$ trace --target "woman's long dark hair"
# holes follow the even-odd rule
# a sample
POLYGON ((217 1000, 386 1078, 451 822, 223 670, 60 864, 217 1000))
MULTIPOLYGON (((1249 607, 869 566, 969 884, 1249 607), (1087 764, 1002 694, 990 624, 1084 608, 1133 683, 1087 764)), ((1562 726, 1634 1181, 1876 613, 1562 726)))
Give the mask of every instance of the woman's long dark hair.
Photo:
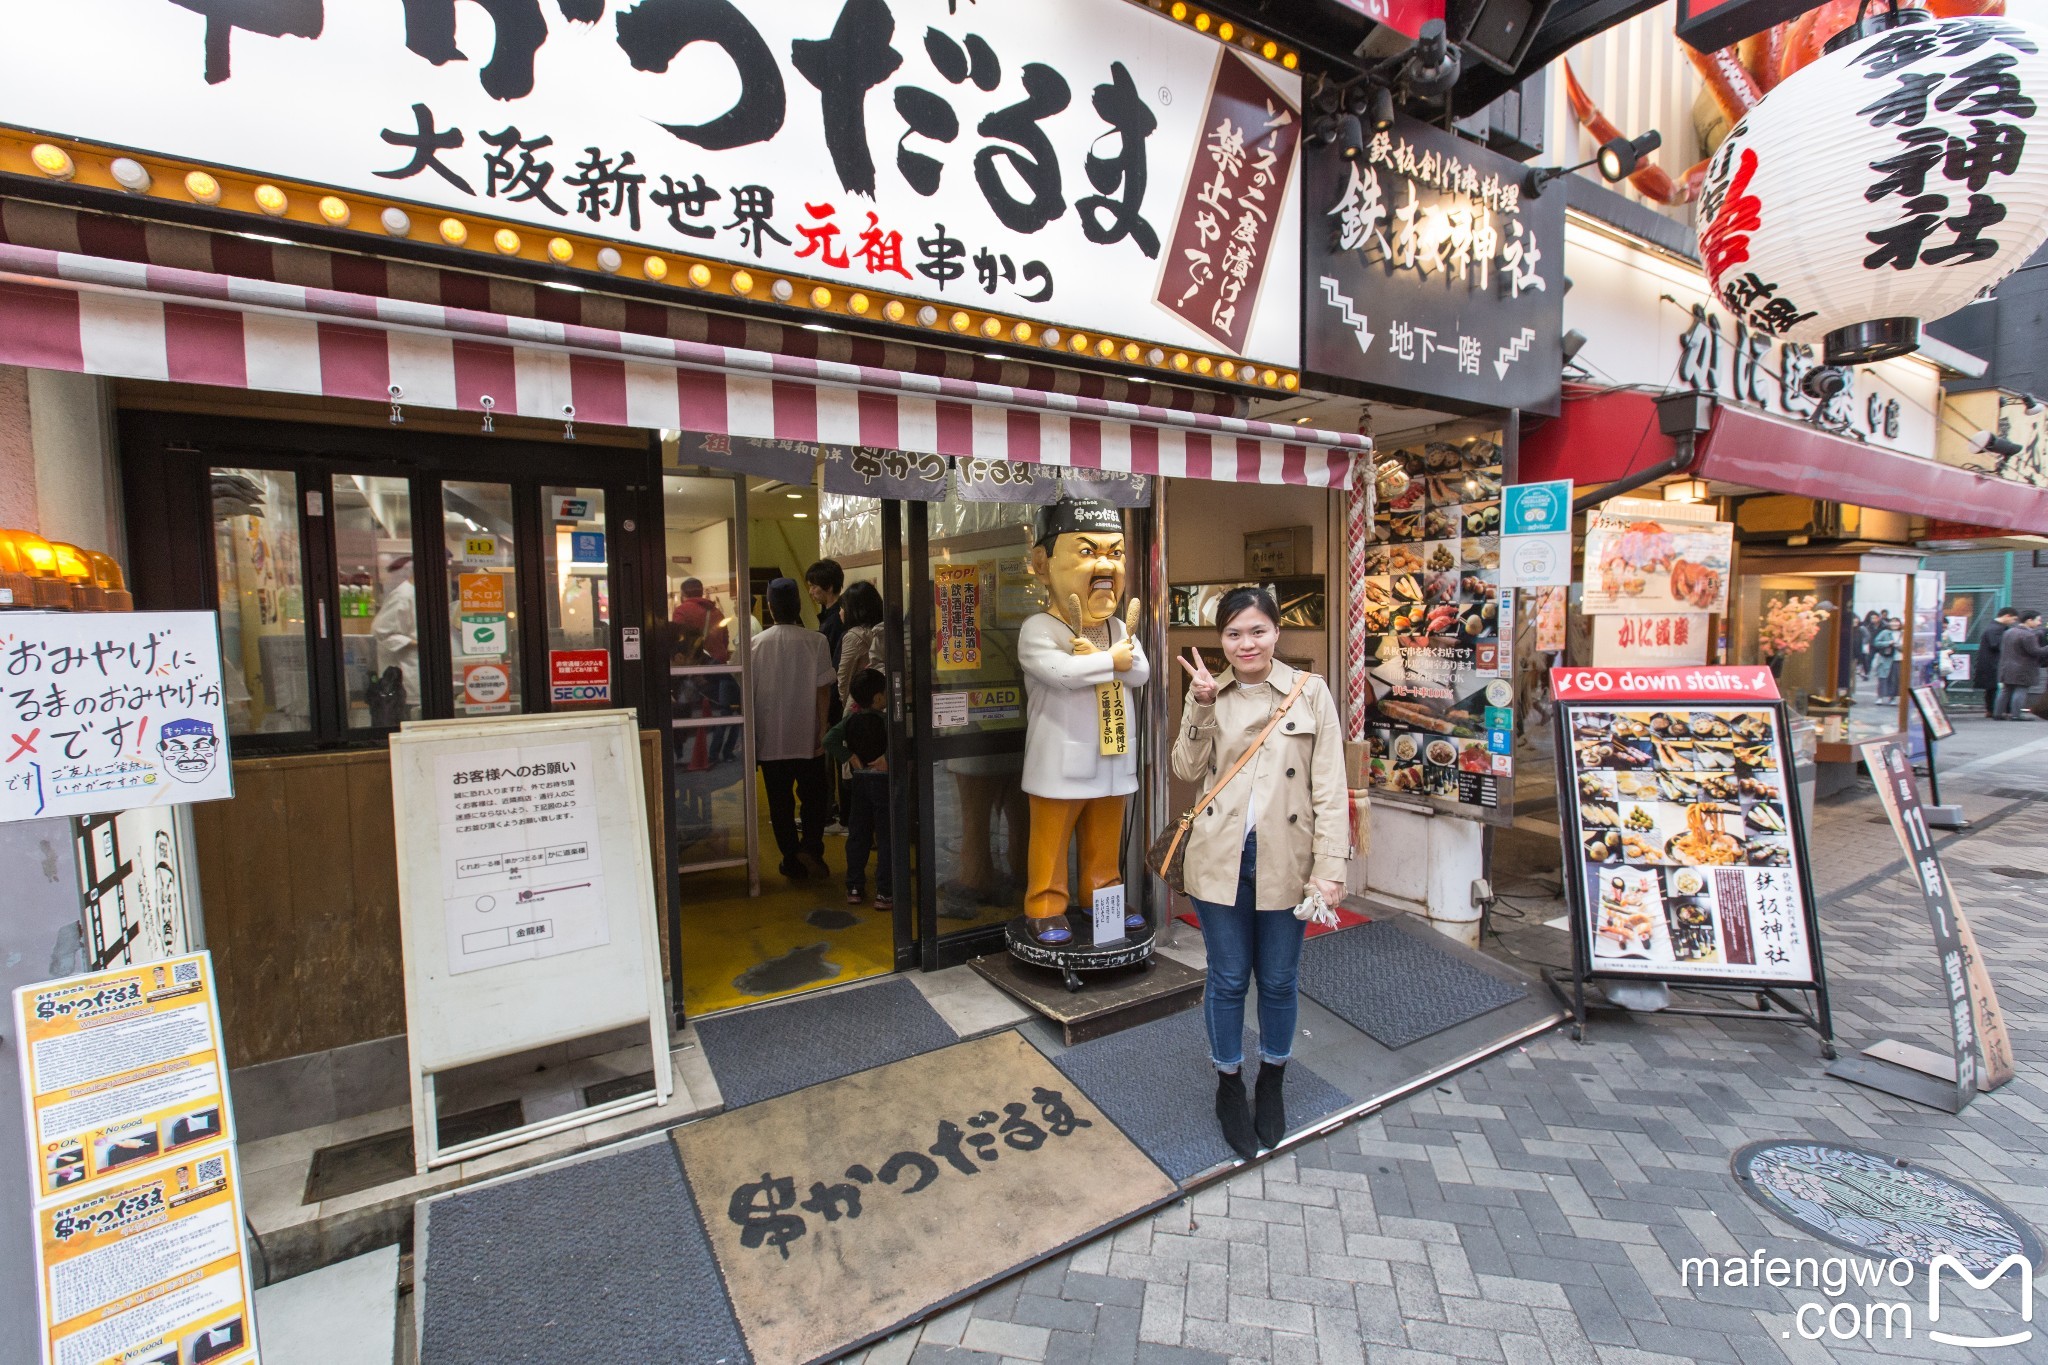
POLYGON ((1216 614, 1216 625, 1220 633, 1239 615, 1248 610, 1256 610, 1264 614, 1277 630, 1279 623, 1279 608, 1273 595, 1263 587, 1250 585, 1232 589, 1221 599, 1216 614))
POLYGON ((871 582, 860 580, 847 585, 840 600, 841 620, 846 627, 882 625, 885 618, 883 601, 879 592, 871 582))

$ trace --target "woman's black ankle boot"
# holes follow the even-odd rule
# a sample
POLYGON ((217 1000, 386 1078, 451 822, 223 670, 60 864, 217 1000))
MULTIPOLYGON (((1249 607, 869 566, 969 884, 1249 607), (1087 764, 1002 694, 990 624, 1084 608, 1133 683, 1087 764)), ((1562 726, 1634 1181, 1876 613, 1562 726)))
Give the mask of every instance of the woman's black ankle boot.
POLYGON ((1256 1081, 1254 1101, 1254 1125, 1257 1138, 1261 1146, 1268 1149, 1276 1148, 1285 1136, 1286 1124, 1283 1091, 1285 1063, 1277 1064, 1263 1061, 1256 1081))
POLYGON ((1216 1112, 1223 1133, 1230 1147, 1244 1160, 1249 1161, 1256 1157, 1259 1144, 1241 1072, 1220 1073, 1216 1102, 1216 1112))

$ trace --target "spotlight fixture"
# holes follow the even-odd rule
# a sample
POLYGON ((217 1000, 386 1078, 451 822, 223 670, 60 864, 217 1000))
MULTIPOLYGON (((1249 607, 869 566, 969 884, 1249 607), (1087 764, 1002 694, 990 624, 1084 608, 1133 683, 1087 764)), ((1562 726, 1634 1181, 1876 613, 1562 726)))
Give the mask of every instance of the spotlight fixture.
POLYGON ((1346 160, 1356 161, 1364 154, 1366 140, 1358 116, 1346 112, 1338 118, 1333 141, 1340 155, 1346 160))
POLYGON ((1583 332, 1574 329, 1566 331, 1561 340, 1563 367, 1569 368, 1574 366, 1576 356, 1588 342, 1589 338, 1583 332))
POLYGON ((1386 131, 1392 127, 1395 119, 1395 107, 1391 90, 1384 86, 1374 88, 1369 113, 1369 127, 1376 132, 1386 131))
POLYGON ((1597 166, 1604 180, 1615 184, 1633 173, 1644 157, 1661 145, 1661 133, 1653 129, 1633 139, 1615 138, 1602 145, 1592 158, 1572 166, 1529 169, 1523 176, 1522 193, 1525 198, 1537 198, 1550 182, 1585 168, 1597 166))
POLYGON ((2005 459, 2021 454, 2023 448, 2019 443, 1989 430, 1979 430, 1969 437, 1970 448, 1976 453, 1987 453, 2005 459))

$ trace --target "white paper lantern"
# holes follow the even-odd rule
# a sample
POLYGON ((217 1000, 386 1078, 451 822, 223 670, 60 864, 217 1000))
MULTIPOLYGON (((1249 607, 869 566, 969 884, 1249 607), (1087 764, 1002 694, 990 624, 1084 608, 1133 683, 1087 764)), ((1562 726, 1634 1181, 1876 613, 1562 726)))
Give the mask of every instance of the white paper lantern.
POLYGON ((1783 341, 1827 341, 1829 363, 1861 363, 1914 349, 1920 323, 1952 313, 2025 262, 2048 235, 2048 30, 2000 17, 1966 17, 1905 24, 1843 46, 1786 80, 1738 123, 1710 161, 1697 212, 1702 255, 1713 292, 1753 330, 1783 341))

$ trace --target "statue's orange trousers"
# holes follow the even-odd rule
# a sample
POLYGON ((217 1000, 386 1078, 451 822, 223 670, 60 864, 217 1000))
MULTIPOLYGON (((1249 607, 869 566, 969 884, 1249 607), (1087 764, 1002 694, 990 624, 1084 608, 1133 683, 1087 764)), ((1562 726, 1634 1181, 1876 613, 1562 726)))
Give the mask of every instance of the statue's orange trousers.
POLYGON ((1122 882, 1120 862, 1121 836, 1127 797, 1121 795, 1086 799, 1063 799, 1031 796, 1026 914, 1036 920, 1065 914, 1069 906, 1068 847, 1077 835, 1079 840, 1079 896, 1084 905, 1091 903, 1094 891, 1122 882))

